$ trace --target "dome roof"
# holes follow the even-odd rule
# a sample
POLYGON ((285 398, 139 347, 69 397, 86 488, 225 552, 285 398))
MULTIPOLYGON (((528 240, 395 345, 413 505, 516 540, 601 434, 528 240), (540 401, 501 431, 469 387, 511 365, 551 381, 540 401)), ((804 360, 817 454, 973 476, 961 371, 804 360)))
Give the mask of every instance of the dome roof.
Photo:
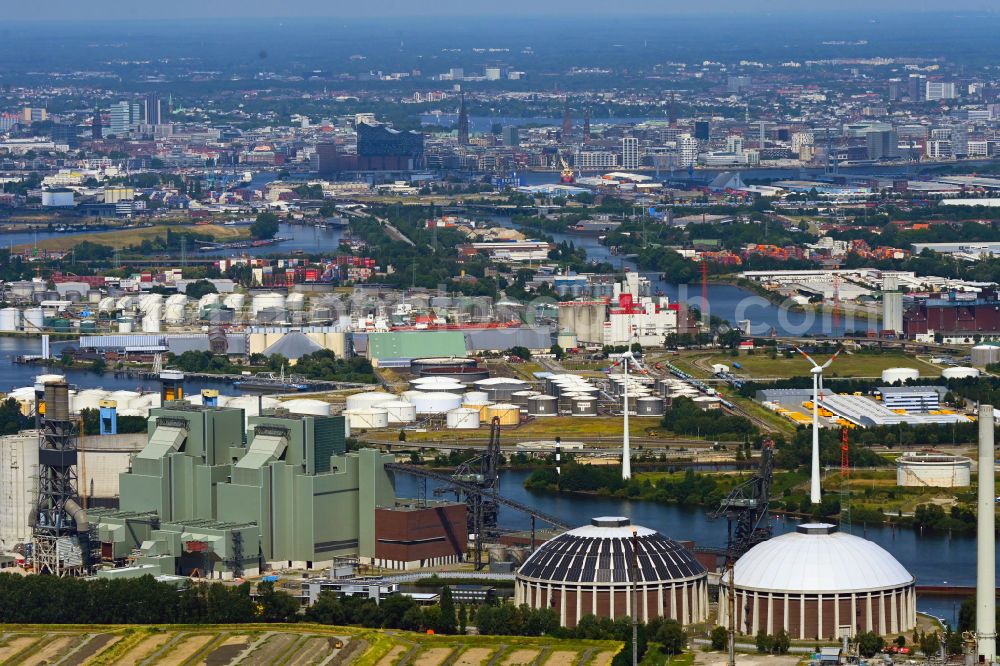
POLYGON ((888 552, 873 542, 853 535, 837 531, 836 526, 824 523, 800 524, 796 532, 787 533, 756 545, 735 563, 735 586, 742 589, 802 593, 847 592, 888 589, 912 584, 915 578, 888 552))
POLYGON ((677 543, 650 529, 631 525, 628 518, 618 517, 592 518, 592 524, 568 531, 546 542, 528 557, 517 573, 517 577, 559 582, 608 583, 631 582, 633 528, 637 537, 639 551, 638 564, 638 580, 648 582, 693 578, 706 575, 704 567, 694 559, 691 553, 677 543))

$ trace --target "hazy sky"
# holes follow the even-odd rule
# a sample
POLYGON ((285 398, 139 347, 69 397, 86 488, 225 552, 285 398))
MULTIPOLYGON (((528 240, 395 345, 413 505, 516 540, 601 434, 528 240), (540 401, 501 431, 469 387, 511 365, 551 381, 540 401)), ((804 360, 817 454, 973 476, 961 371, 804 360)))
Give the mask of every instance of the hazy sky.
POLYGON ((896 11, 996 11, 993 0, 619 0, 262 0, 167 0, 163 2, 143 2, 139 0, 44 0, 37 2, 10 1, 3 1, 3 17, 11 19, 125 20, 254 17, 337 17, 378 18, 392 16, 503 16, 511 18, 560 14, 617 17, 629 14, 664 15, 711 12, 768 14, 826 12, 861 15, 896 11))

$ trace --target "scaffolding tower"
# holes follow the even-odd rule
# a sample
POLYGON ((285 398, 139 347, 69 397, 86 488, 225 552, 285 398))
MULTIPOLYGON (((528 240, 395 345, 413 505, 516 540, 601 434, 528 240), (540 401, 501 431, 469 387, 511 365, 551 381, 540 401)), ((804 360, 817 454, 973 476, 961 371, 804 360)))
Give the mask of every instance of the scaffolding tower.
POLYGON ((34 568, 37 573, 58 576, 79 576, 86 573, 90 557, 90 530, 85 511, 80 504, 77 470, 77 428, 69 413, 69 388, 65 381, 44 384, 44 409, 39 411, 39 443, 38 496, 36 511, 32 513, 33 553, 34 568))

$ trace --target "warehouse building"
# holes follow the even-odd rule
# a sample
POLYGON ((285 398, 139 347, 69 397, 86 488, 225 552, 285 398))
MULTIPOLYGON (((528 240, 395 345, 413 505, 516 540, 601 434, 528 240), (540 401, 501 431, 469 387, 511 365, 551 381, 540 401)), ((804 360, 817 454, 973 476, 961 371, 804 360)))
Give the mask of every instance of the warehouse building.
POLYGON ((916 626, 915 578, 887 552, 873 542, 839 531, 831 523, 800 524, 796 530, 757 544, 734 564, 734 580, 736 617, 731 619, 727 585, 720 586, 720 625, 729 626, 734 622, 736 631, 750 636, 764 631, 772 635, 783 629, 795 640, 831 640, 873 631, 880 635, 908 632, 916 626))
POLYGON ((632 525, 627 517, 602 517, 592 519, 591 524, 568 531, 546 542, 528 557, 515 575, 515 604, 527 604, 530 608, 551 609, 558 613, 561 626, 574 627, 584 615, 615 619, 629 616, 633 588, 637 588, 638 621, 645 623, 655 616, 674 619, 685 625, 706 621, 708 614, 708 587, 706 570, 685 547, 650 529, 632 525), (637 545, 638 576, 632 577, 633 543, 637 545))
POLYGON ((877 389, 883 405, 890 410, 902 409, 908 412, 918 412, 927 413, 940 409, 940 401, 947 392, 947 388, 939 386, 901 386, 897 387, 881 387, 877 389))
POLYGON ((828 410, 836 416, 861 427, 872 427, 901 424, 914 425, 945 425, 955 423, 967 423, 968 419, 964 415, 951 413, 897 413, 883 404, 864 396, 833 394, 826 393, 820 400, 820 407, 828 410))

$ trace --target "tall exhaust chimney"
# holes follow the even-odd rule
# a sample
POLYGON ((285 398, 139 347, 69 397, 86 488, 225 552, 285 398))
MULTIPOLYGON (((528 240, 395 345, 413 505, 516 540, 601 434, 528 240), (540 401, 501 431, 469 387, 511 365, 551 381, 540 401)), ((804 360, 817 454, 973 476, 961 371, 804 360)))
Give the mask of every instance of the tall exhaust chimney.
POLYGON ((996 605, 995 592, 996 582, 994 477, 995 473, 994 450, 994 418, 992 405, 979 405, 978 485, 977 574, 976 607, 976 644, 980 663, 992 664, 996 657, 996 605))

